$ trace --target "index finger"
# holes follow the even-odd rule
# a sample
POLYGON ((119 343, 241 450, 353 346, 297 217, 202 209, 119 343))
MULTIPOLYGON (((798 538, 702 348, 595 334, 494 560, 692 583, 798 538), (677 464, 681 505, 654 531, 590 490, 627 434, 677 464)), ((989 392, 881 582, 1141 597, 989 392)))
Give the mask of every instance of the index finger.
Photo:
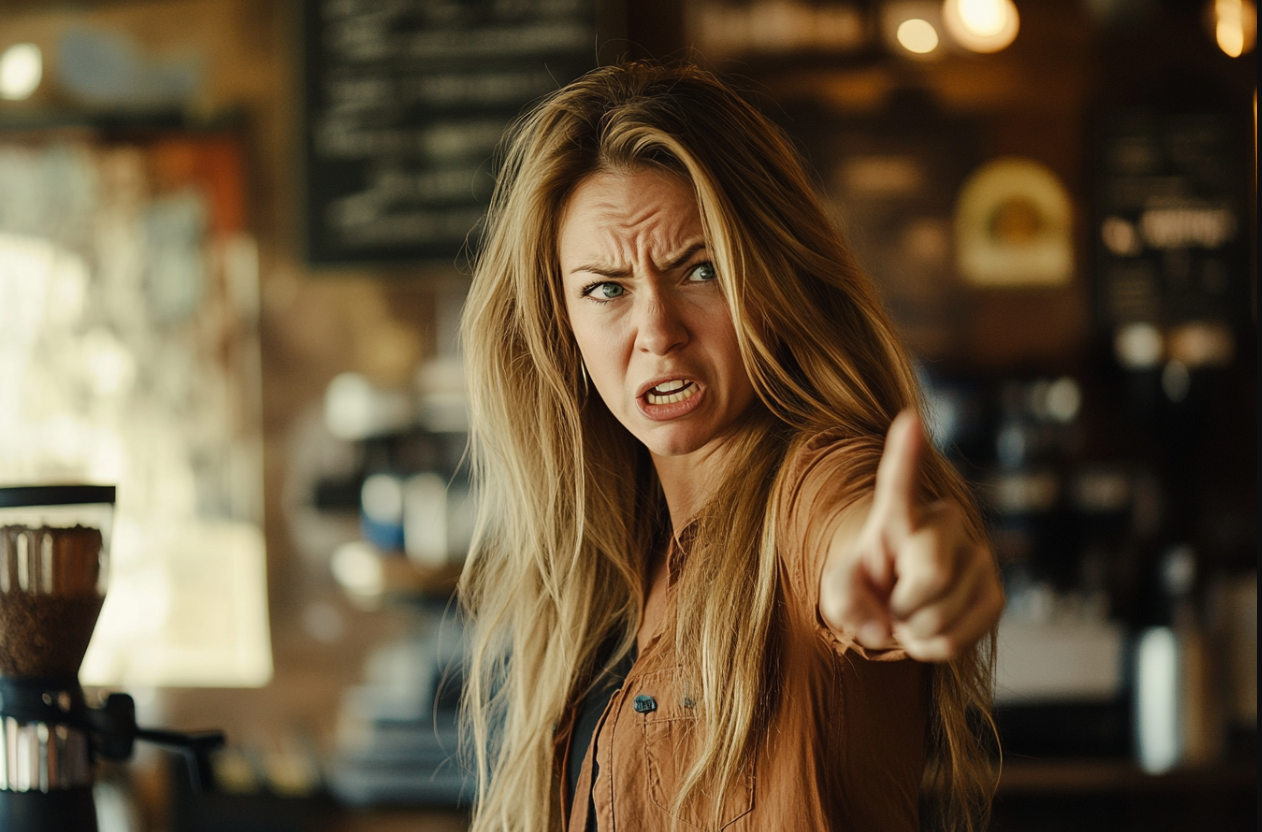
POLYGON ((914 519, 919 487, 920 465, 924 442, 921 420, 915 410, 909 408, 900 412, 891 424, 877 472, 872 515, 877 522, 894 525, 893 531, 905 534, 911 532, 915 526, 914 519))

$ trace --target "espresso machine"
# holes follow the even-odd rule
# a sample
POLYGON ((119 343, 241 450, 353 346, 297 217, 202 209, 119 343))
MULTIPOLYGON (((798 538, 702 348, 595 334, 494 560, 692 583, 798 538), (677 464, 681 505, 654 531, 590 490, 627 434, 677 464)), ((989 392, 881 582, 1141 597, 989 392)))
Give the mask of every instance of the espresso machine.
POLYGON ((96 760, 123 761, 130 759, 135 740, 140 739, 183 749, 199 762, 224 741, 220 732, 188 734, 137 727, 133 699, 125 693, 111 693, 96 704, 88 704, 77 676, 106 594, 115 487, 86 484, 0 487, 0 830, 11 832, 98 832, 92 786, 96 760))

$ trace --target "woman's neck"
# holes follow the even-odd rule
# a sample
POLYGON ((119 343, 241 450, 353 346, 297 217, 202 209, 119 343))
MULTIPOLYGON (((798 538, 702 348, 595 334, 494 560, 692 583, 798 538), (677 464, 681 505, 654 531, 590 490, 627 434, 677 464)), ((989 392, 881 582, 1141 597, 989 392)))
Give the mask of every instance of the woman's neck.
POLYGON ((700 510, 722 481, 733 441, 713 443, 690 454, 678 456, 652 456, 670 516, 673 533, 678 533, 700 510))
POLYGON ((739 466, 741 457, 750 453, 752 449, 751 442, 761 442, 778 423, 766 409, 756 403, 745 412, 737 422, 699 449, 686 454, 671 456, 660 456, 650 452, 670 515, 672 532, 676 534, 698 514, 705 504, 723 484, 734 456, 739 466))

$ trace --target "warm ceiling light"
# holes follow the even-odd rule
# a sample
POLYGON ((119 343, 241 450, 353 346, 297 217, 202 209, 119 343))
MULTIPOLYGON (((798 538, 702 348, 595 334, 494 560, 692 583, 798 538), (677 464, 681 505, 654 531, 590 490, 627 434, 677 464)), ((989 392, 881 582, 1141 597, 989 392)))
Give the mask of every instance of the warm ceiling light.
POLYGON ((945 0, 943 7, 943 22, 952 38, 969 50, 982 53, 989 53, 1001 50, 1013 42, 1019 29, 1019 16, 1012 0, 945 0))
POLYGON ((1003 0, 959 0, 956 4, 963 26, 971 32, 979 36, 993 36, 1004 28, 1007 11, 1003 0))
POLYGON ((1238 57, 1252 50, 1256 39, 1256 6, 1249 0, 1211 0, 1212 23, 1216 42, 1225 54, 1231 57, 1238 57))
POLYGON ((917 18, 912 18, 904 21, 897 27, 896 38, 902 47, 915 54, 927 54, 933 52, 939 44, 939 39, 936 29, 928 21, 917 18))
POLYGON ((42 54, 38 46, 28 43, 19 43, 8 47, 0 57, 0 97, 10 100, 22 100, 31 96, 38 87, 42 77, 42 54))

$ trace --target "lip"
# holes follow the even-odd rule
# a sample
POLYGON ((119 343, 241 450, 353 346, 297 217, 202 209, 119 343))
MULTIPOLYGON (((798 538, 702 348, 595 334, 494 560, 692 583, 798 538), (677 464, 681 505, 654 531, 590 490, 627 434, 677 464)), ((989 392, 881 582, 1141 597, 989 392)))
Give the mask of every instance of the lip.
POLYGON ((667 421, 678 418, 691 412, 701 405, 706 395, 706 388, 695 379, 685 375, 674 374, 662 376, 648 382, 641 386, 636 398, 636 404, 642 416, 652 421, 667 421), (692 383, 697 389, 693 395, 682 401, 665 404, 650 404, 646 396, 647 392, 659 384, 673 380, 681 380, 692 383))

